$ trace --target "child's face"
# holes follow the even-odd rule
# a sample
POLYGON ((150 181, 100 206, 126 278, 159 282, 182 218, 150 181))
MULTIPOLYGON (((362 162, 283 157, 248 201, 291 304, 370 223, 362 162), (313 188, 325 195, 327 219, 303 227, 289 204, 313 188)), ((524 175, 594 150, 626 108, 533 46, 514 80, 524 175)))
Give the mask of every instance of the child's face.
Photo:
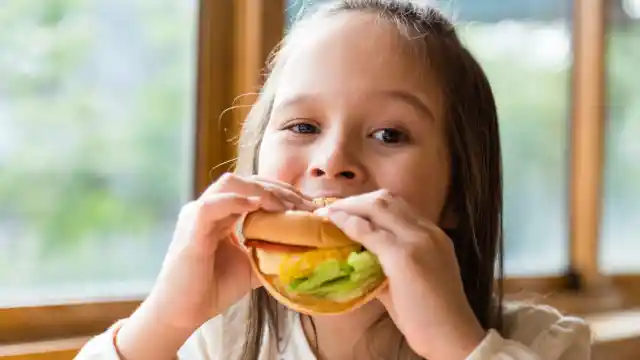
POLYGON ((278 82, 273 110, 259 153, 259 174, 291 183, 308 195, 341 197, 385 188, 407 200, 426 218, 442 225, 442 214, 450 178, 450 161, 445 137, 443 98, 435 78, 408 48, 406 39, 400 35, 396 27, 373 15, 362 13, 346 13, 325 21, 307 34, 302 31, 294 42, 278 82))

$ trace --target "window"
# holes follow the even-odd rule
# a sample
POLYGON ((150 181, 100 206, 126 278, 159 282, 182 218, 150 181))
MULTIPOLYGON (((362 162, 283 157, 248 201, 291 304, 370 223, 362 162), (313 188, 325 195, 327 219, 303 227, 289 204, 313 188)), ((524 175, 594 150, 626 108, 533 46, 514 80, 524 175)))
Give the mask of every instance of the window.
POLYGON ((194 115, 196 3, 192 1, 114 1, 108 2, 4 0, 0 14, 3 30, 0 34, 0 157, 0 306, 143 294, 149 289, 159 270, 180 206, 192 194, 192 120, 194 115))
POLYGON ((568 265, 568 240, 566 188, 567 179, 568 119, 570 115, 569 82, 572 56, 571 52, 570 5, 568 1, 517 1, 508 6, 502 1, 460 1, 452 3, 451 13, 456 14, 459 34, 486 72, 495 95, 499 116, 503 156, 505 252, 505 273, 510 276, 519 275, 546 275, 563 273, 568 265))
POLYGON ((640 252, 640 233, 637 228, 640 221, 640 104, 640 73, 636 70, 640 60, 640 1, 634 0, 620 1, 623 6, 618 8, 612 6, 609 12, 610 25, 607 31, 608 48, 607 53, 607 92, 608 109, 606 128, 605 194, 603 207, 602 250, 600 254, 603 270, 612 273, 621 273, 640 272, 640 262, 637 257, 640 252))

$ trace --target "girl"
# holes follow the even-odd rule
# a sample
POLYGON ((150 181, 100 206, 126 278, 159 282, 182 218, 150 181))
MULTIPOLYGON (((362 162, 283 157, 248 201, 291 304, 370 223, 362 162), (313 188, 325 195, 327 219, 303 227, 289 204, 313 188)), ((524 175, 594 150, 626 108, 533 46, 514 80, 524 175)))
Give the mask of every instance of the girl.
POLYGON ((237 172, 220 178, 199 198, 182 209, 172 243, 155 287, 137 311, 85 345, 77 359, 172 359, 177 355, 185 359, 407 359, 454 360, 517 359, 576 360, 589 358, 590 331, 581 320, 562 316, 551 308, 501 304, 500 270, 496 275, 496 259, 500 263, 502 201, 501 190, 501 160, 497 115, 490 86, 478 64, 460 42, 450 22, 432 8, 401 0, 342 0, 324 8, 294 25, 270 68, 270 76, 243 128, 237 172), (232 240, 235 227, 243 214, 261 208, 272 212, 296 207, 325 214, 348 235, 377 255, 390 282, 386 291, 367 305, 346 315, 308 318, 282 308, 261 289, 252 274, 245 254, 232 240), (317 210, 309 199, 322 196, 343 198, 328 207, 317 210))

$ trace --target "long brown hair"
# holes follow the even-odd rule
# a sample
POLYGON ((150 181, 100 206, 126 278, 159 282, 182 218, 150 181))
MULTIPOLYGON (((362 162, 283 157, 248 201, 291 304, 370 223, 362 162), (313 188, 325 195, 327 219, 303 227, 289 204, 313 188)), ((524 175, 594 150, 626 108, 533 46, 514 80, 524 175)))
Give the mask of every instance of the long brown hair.
MULTIPOLYGON (((406 0, 341 0, 331 2, 295 23, 285 38, 279 51, 275 52, 267 67, 267 80, 256 103, 245 121, 240 139, 239 156, 235 171, 246 174, 257 172, 258 150, 271 113, 279 70, 283 67, 289 52, 295 50, 294 46, 287 47, 288 42, 302 24, 321 26, 322 20, 339 13, 358 11, 377 13, 381 18, 395 24, 411 45, 416 48, 416 55, 424 58, 425 66, 434 69, 445 96, 447 139, 451 155, 452 173, 447 205, 459 216, 457 228, 447 231, 454 242, 466 296, 480 324, 486 329, 502 330, 502 190, 501 152, 496 106, 489 83, 482 69, 470 53, 461 43, 451 22, 437 9, 406 0)), ((243 348, 242 360, 257 360, 267 325, 271 336, 278 338, 281 334, 279 325, 284 309, 261 288, 251 294, 249 316, 246 326, 246 341, 243 348)))

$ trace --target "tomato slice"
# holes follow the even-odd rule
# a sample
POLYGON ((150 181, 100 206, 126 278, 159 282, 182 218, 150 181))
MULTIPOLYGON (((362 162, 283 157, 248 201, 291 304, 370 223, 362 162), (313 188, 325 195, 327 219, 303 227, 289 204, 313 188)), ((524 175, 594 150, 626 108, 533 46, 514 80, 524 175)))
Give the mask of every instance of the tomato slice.
POLYGON ((257 240, 245 240, 245 246, 248 247, 258 248, 265 251, 271 252, 290 253, 305 252, 309 251, 314 250, 314 248, 303 246, 279 244, 257 240))

